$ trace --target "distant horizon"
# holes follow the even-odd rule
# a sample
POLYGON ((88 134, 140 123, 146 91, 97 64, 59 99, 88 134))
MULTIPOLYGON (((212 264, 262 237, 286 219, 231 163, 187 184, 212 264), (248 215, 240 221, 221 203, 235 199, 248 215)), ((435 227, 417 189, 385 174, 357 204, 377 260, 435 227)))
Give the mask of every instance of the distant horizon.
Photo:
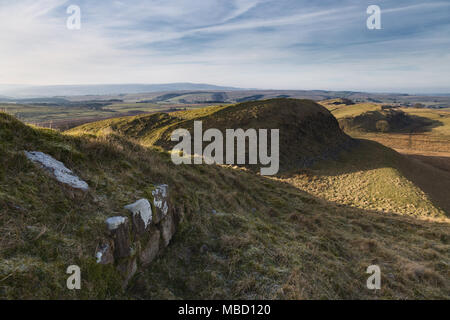
MULTIPOLYGON (((227 90, 256 91, 318 91, 363 93, 374 94, 404 94, 413 95, 436 96, 450 96, 450 90, 446 91, 405 91, 407 90, 400 91, 368 90, 346 89, 336 89, 318 88, 314 89, 306 88, 288 88, 290 89, 269 87, 270 88, 246 88, 229 85, 220 85, 212 83, 179 82, 157 83, 145 83, 131 82, 129 83, 100 83, 78 84, 0 84, 0 96, 8 96, 7 91, 5 92, 5 88, 20 90, 20 88, 26 89, 35 88, 52 88, 75 87, 115 86, 159 86, 182 85, 209 86, 218 88, 216 89, 198 89, 200 90, 211 91, 218 90, 222 91, 227 90)), ((190 89, 169 89, 166 91, 182 91, 197 90, 194 88, 190 89)), ((89 95, 108 95, 104 93, 99 93, 97 94, 86 94, 89 95)), ((42 97, 46 95, 41 94, 38 96, 42 97)), ((148 92, 142 91, 141 93, 146 93, 148 92)), ((13 94, 9 97, 15 97, 13 94)), ((125 90, 123 93, 128 94, 125 90)), ((155 93, 159 91, 151 91, 155 93)), ((137 92, 129 92, 133 94, 137 92)), ((111 93, 113 96, 115 93, 111 93)), ((51 95, 46 96, 51 97, 51 95)), ((76 96, 77 94, 72 95, 76 96)))

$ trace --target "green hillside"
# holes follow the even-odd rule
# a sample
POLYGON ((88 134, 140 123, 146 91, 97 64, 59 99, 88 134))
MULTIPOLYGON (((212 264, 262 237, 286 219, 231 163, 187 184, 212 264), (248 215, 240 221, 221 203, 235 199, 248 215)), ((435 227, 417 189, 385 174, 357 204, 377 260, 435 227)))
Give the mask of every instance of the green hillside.
MULTIPOLYGON (((402 173, 403 157, 374 143, 360 141, 349 149, 343 148, 337 155, 315 162, 311 168, 285 170, 279 177, 263 177, 243 168, 211 165, 174 165, 164 148, 167 135, 174 127, 188 125, 196 118, 227 126, 232 117, 255 115, 254 122, 267 111, 272 122, 262 122, 260 126, 285 124, 293 115, 273 112, 273 102, 240 104, 233 109, 222 107, 171 114, 158 114, 109 120, 80 127, 67 134, 26 126, 7 114, 0 114, 0 298, 49 298, 72 299, 116 298, 159 299, 167 298, 288 299, 378 299, 449 298, 450 286, 449 281, 449 221, 433 200, 402 173), (122 214, 123 206, 147 195, 152 185, 159 183, 169 184, 171 201, 184 212, 184 218, 170 246, 148 269, 138 274, 124 290, 120 286, 120 276, 114 268, 96 264, 94 256, 98 241, 105 236, 104 218, 122 214), (78 192, 61 184, 26 159, 23 150, 42 151, 61 161, 90 185, 89 192, 78 192), (356 196, 359 190, 371 192, 392 179, 396 187, 386 186, 377 197, 387 199, 388 204, 369 198, 362 200, 375 204, 371 206, 328 196, 329 187, 322 182, 342 183, 345 175, 348 195, 356 196), (70 264, 80 264, 83 276, 82 291, 70 291, 65 288, 66 278, 65 269, 70 264), (377 263, 382 269, 382 290, 376 292, 366 289, 366 267, 377 263), (309 180, 316 191, 304 187, 309 180), (360 155, 351 161, 351 154, 360 155), (411 207, 404 199, 411 199, 411 207)), ((306 143, 320 148, 310 152, 322 152, 320 145, 349 139, 336 128, 337 137, 316 136, 305 128, 306 143)), ((315 121, 323 116, 329 119, 329 113, 305 102, 305 112, 297 117, 315 121)), ((275 107, 283 106, 283 100, 276 100, 275 107)))
MULTIPOLYGON (((339 129, 336 119, 324 108, 309 100, 281 99, 242 103, 229 106, 222 106, 164 114, 159 114, 120 118, 86 124, 68 131, 70 135, 88 134, 101 137, 112 133, 130 138, 142 145, 156 147, 169 152, 175 143, 170 141, 170 135, 175 129, 185 128, 193 132, 193 122, 201 119, 204 128, 218 128, 223 132, 228 128, 280 128, 280 159, 281 173, 293 180, 289 175, 294 174, 296 184, 320 197, 337 201, 343 204, 405 214, 427 216, 445 216, 444 210, 450 211, 450 207, 444 197, 440 183, 438 188, 423 187, 423 176, 438 177, 439 173, 423 165, 414 163, 390 149, 360 140, 352 140, 339 129), (312 181, 302 174, 296 175, 299 169, 306 169, 318 178, 312 181), (362 187, 361 181, 367 181, 366 186, 362 187), (317 193, 316 184, 322 185, 317 193)), ((343 106, 362 112, 360 105, 343 106)))
POLYGON ((431 141, 437 139, 450 141, 450 113, 448 109, 411 108, 399 107, 385 107, 381 104, 367 103, 360 103, 352 105, 334 105, 328 101, 324 101, 319 103, 326 107, 338 120, 345 131, 353 136, 362 135, 369 133, 369 137, 375 133, 419 134, 423 138, 427 138, 431 141), (385 120, 390 122, 390 128, 384 132, 376 127, 376 122, 380 120, 385 120))
POLYGON ((194 121, 202 121, 203 130, 210 128, 217 128, 223 132, 227 129, 280 129, 280 165, 283 170, 306 167, 322 159, 335 157, 343 149, 348 148, 352 145, 353 141, 339 129, 338 123, 328 110, 310 100, 282 99, 271 99, 269 100, 242 103, 234 105, 214 107, 166 114, 158 114, 139 116, 132 118, 121 118, 86 124, 68 131, 69 134, 89 133, 99 136, 111 133, 116 133, 134 139, 144 146, 157 146, 169 151, 177 143, 170 140, 171 133, 178 128, 186 128, 193 134, 194 121))

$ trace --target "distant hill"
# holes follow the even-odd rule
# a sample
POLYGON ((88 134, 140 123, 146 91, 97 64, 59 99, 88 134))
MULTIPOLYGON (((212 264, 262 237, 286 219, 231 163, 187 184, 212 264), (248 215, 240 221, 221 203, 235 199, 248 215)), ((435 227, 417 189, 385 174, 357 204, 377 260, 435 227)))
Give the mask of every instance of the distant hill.
POLYGON ((394 110, 386 109, 388 110, 369 111, 355 117, 344 118, 339 120, 340 127, 345 131, 349 131, 358 130, 366 132, 381 132, 416 133, 425 131, 435 123, 439 124, 439 122, 425 118, 411 115, 400 110, 394 110))
POLYGON ((207 84, 185 83, 171 83, 169 84, 116 84, 94 85, 66 85, 44 86, 25 86, 0 88, 0 94, 11 96, 18 98, 25 97, 41 97, 64 96, 91 95, 112 95, 140 93, 169 91, 190 90, 238 90, 238 88, 211 85, 207 84))
POLYGON ((349 91, 307 90, 246 89, 205 84, 185 83, 171 83, 167 84, 121 84, 87 85, 32 86, 0 86, 0 102, 34 103, 36 98, 43 99, 48 103, 53 103, 62 98, 72 101, 101 100, 115 100, 119 99, 132 104, 139 103, 178 104, 190 105, 194 104, 206 104, 210 105, 221 103, 227 104, 259 100, 281 98, 310 99, 316 101, 328 100, 336 104, 343 101, 347 104, 367 102, 374 103, 381 103, 411 107, 419 104, 424 107, 440 109, 450 107, 450 95, 413 95, 398 93, 373 93, 349 91))

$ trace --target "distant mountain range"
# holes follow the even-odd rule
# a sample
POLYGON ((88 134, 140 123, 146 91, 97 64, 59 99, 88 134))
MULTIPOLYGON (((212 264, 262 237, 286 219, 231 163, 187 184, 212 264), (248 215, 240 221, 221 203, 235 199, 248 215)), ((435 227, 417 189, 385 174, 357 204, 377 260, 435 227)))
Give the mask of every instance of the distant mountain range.
POLYGON ((168 84, 127 84, 83 85, 63 85, 41 86, 30 86, 8 85, 0 86, 0 98, 8 98, 6 97, 17 98, 45 97, 64 96, 98 95, 113 95, 128 94, 145 93, 171 91, 190 90, 224 90, 229 91, 236 90, 240 90, 239 88, 219 86, 207 84, 185 83, 172 83, 168 84))
POLYGON ((98 101, 104 102, 143 103, 172 104, 179 105, 200 104, 235 103, 276 98, 285 98, 308 99, 318 101, 341 98, 349 99, 357 103, 365 102, 409 106, 419 105, 423 107, 438 108, 450 108, 450 95, 443 94, 435 95, 418 95, 399 93, 373 93, 349 91, 309 90, 264 90, 217 86, 209 84, 183 83, 170 83, 168 84, 121 84, 34 86, 6 85, 0 85, 0 102, 26 104, 42 104, 71 105, 75 102, 80 103, 98 101))

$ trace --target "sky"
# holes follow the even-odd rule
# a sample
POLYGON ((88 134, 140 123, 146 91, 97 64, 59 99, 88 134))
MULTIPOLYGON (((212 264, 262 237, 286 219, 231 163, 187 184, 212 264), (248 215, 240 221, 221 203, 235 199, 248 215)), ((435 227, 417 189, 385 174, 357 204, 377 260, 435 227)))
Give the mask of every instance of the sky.
POLYGON ((293 89, 352 90, 377 92, 450 93, 450 1, 388 0, 197 0, 125 0, 121 1, 101 0, 0 0, 0 84, 38 85, 152 83, 193 82, 247 88, 276 89, 293 89), (67 29, 67 8, 71 5, 79 6, 81 14, 81 29, 73 30, 67 29), (366 12, 369 5, 378 5, 381 10, 381 29, 368 30, 366 22, 370 15, 366 12))

